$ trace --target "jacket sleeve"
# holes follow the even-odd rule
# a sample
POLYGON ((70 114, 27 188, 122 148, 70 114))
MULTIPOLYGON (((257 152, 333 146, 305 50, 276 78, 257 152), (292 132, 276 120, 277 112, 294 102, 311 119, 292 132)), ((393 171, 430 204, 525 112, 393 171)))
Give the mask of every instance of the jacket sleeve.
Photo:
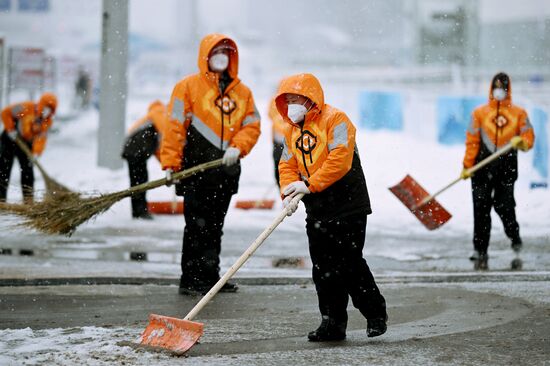
POLYGON ((28 106, 24 103, 20 103, 14 104, 8 106, 2 110, 1 115, 2 120, 4 125, 4 129, 8 132, 10 132, 16 129, 15 123, 15 119, 19 119, 23 117, 29 113, 28 106))
POLYGON ((13 117, 12 118, 11 106, 7 106, 9 107, 4 108, 1 113, 1 117, 4 127, 4 129, 8 132, 12 132, 15 128, 15 123, 13 117))
POLYGON ((247 103, 247 108, 245 117, 242 122, 240 130, 231 138, 230 146, 238 148, 241 152, 241 157, 243 157, 250 153, 250 152, 257 142, 261 132, 260 129, 260 115, 255 106, 252 94, 251 93, 247 103))
POLYGON ((344 113, 339 113, 330 120, 328 127, 328 147, 329 153, 322 165, 308 180, 309 184, 309 189, 312 193, 321 192, 339 180, 348 173, 352 165, 355 146, 355 141, 356 129, 344 113))
POLYGON ((463 161, 463 168, 471 168, 475 164, 475 160, 479 152, 480 147, 481 133, 480 128, 481 128, 479 120, 476 114, 476 110, 472 114, 470 125, 466 132, 466 143, 465 141, 466 148, 465 155, 463 161))
POLYGON ((162 136, 160 154, 160 160, 163 170, 170 169, 177 171, 182 170, 183 155, 186 142, 187 129, 189 125, 191 117, 191 106, 185 80, 178 83, 175 87, 172 93, 168 109, 168 121, 163 132, 162 136))
POLYGON ((296 181, 300 181, 301 179, 297 162, 296 157, 289 148, 291 139, 291 129, 289 128, 289 132, 285 134, 285 137, 283 143, 283 149, 281 157, 278 165, 280 189, 281 197, 284 197, 282 193, 288 184, 296 181))
POLYGON ((530 149, 534 146, 535 137, 533 127, 530 122, 527 114, 524 110, 520 115, 519 122, 519 133, 522 138, 523 139, 527 142, 529 150, 530 149))

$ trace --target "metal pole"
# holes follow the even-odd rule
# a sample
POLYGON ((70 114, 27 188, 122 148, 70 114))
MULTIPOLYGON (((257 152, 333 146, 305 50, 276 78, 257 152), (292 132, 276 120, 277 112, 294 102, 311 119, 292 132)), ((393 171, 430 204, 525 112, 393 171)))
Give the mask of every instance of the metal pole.
POLYGON ((5 69, 5 38, 2 36, 0 36, 0 109, 1 111, 4 107, 5 77, 6 70, 5 69))
POLYGON ((128 36, 128 0, 103 0, 102 43, 100 89, 100 106, 99 111, 100 117, 98 135, 98 166, 114 169, 120 169, 123 165, 120 152, 124 137, 127 91, 128 36))

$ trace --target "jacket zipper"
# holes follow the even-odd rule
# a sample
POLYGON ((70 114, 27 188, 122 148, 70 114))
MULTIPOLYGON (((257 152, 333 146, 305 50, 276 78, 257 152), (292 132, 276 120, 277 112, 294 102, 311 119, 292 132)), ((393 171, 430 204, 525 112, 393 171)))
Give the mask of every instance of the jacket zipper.
POLYGON ((498 121, 500 105, 500 101, 497 101, 497 108, 496 125, 496 129, 495 146, 495 153, 498 149, 498 136, 500 128, 499 124, 498 126, 498 121))
MULTIPOLYGON (((303 149, 303 145, 302 146, 301 152, 302 154, 302 158, 305 170, 308 177, 309 179, 310 175, 309 171, 307 167, 307 162, 305 157, 305 153, 303 149)), ((300 127, 300 139, 302 140, 301 143, 303 144, 303 123, 300 127)), ((305 124, 305 121, 304 122, 305 124)))
POLYGON ((224 151, 223 147, 224 137, 224 121, 223 108, 223 104, 224 92, 221 90, 220 85, 218 80, 218 87, 220 94, 220 98, 221 106, 220 110, 221 118, 221 135, 220 146, 220 150, 224 151))

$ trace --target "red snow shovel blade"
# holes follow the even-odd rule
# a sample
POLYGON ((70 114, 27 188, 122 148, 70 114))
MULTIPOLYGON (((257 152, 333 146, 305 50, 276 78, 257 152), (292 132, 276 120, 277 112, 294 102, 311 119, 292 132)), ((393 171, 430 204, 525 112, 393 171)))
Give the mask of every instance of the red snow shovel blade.
POLYGON ((203 324, 187 320, 170 317, 154 314, 149 314, 149 323, 139 339, 140 346, 147 346, 157 348, 162 348, 168 350, 177 355, 182 355, 192 347, 199 339, 203 333, 203 324))
POLYGON ((423 188, 408 174, 400 183, 388 189, 421 221, 421 222, 428 230, 435 230, 447 222, 452 216, 449 212, 444 209, 434 198, 418 208, 417 204, 430 195, 424 188, 423 188))
POLYGON ((237 201, 235 206, 236 208, 248 210, 249 209, 272 209, 275 201, 273 200, 240 200, 238 201, 237 201))

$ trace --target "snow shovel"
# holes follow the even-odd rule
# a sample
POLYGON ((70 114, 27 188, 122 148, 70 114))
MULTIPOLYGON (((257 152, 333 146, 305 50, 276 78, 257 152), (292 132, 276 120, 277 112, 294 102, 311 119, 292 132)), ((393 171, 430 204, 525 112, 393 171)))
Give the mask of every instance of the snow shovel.
MULTIPOLYGON (((237 271, 244 264, 275 229, 285 218, 288 211, 288 206, 278 215, 270 225, 257 238, 220 279, 183 319, 176 318, 153 314, 149 314, 149 323, 139 339, 139 346, 158 348, 165 349, 176 355, 182 355, 190 349, 199 339, 202 336, 204 327, 202 323, 192 321, 195 317, 237 271)), ((298 194, 293 198, 292 202, 297 204, 304 194, 298 194)))
POLYGON ((248 210, 249 209, 272 209, 276 200, 270 200, 266 199, 271 190, 272 190, 273 186, 270 186, 261 199, 255 200, 238 200, 235 205, 236 208, 248 210))
MULTIPOLYGON (((439 203, 434 198, 463 179, 460 176, 431 196, 424 188, 423 188, 408 174, 401 182, 389 189, 421 222, 429 230, 435 230, 451 219, 452 215, 439 203)), ((502 148, 467 170, 470 175, 471 175, 496 159, 510 151, 513 147, 510 142, 502 148)))
POLYGON ((18 146, 27 156, 39 170, 41 173, 45 182, 46 188, 46 194, 50 196, 54 196, 58 194, 73 193, 72 191, 60 183, 59 183, 49 176, 33 154, 28 147, 18 135, 15 140, 15 141, 18 146))
POLYGON ((168 215, 183 214, 184 210, 184 202, 180 200, 177 200, 175 190, 172 190, 172 201, 153 201, 147 202, 148 211, 153 214, 164 215, 168 215))
POLYGON ((170 215, 183 214, 184 210, 184 202, 180 200, 178 201, 151 201, 147 203, 148 211, 153 214, 160 215, 170 215))

